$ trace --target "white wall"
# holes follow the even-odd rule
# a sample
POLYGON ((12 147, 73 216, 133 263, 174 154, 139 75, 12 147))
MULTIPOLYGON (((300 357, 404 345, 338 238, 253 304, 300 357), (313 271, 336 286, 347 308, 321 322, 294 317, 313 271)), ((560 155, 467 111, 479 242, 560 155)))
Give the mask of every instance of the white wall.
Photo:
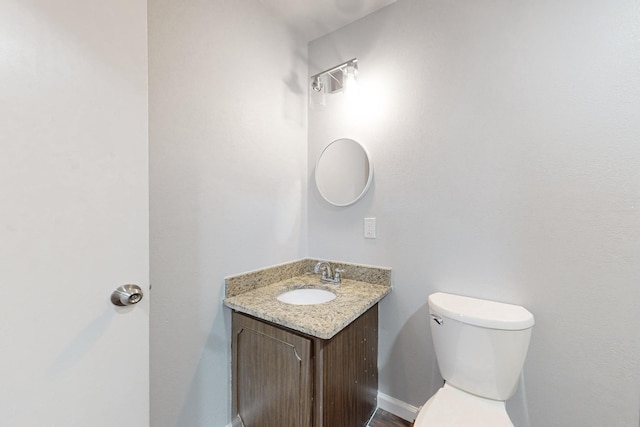
POLYGON ((307 253, 306 236, 306 45, 264 11, 260 3, 252 1, 188 1, 149 0, 149 15, 151 190, 151 269, 153 301, 151 319, 151 390, 153 426, 224 426, 230 421, 230 312, 222 306, 224 276, 303 257, 307 253))
POLYGON ((309 165, 313 165, 322 148, 335 138, 351 137, 368 146, 375 165, 375 183, 364 199, 349 208, 334 208, 320 200, 309 168, 309 256, 392 266, 394 292, 382 302, 380 316, 380 391, 414 405, 421 405, 440 384, 427 323, 426 297, 434 291, 444 291, 521 304, 533 311, 537 320, 525 369, 524 385, 508 406, 516 426, 601 426, 634 427, 638 425, 640 342, 640 212, 640 9, 634 0, 593 1, 399 0, 396 4, 309 44, 310 74, 357 55, 363 105, 349 113, 340 95, 328 96, 326 110, 309 112, 309 165), (377 217, 378 239, 365 241, 362 236, 362 218, 377 217))

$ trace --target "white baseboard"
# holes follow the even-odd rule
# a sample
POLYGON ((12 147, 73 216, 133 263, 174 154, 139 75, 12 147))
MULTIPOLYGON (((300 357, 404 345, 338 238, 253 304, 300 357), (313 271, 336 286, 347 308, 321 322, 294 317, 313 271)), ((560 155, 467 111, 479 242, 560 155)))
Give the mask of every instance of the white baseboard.
POLYGON ((377 399, 378 407, 410 422, 413 422, 417 416, 420 408, 414 406, 380 392, 378 392, 377 399))

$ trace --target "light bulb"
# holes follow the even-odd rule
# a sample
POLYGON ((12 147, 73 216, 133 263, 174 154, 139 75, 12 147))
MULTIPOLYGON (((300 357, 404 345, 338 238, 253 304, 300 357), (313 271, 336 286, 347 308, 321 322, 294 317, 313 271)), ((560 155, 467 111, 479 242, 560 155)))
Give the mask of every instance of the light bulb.
POLYGON ((353 65, 348 65, 345 69, 343 79, 344 79, 343 84, 343 90, 346 95, 349 96, 355 95, 357 91, 357 81, 356 79, 357 71, 353 65))
POLYGON ((309 103, 311 108, 317 110, 323 110, 326 105, 325 90, 325 86, 320 77, 318 76, 311 80, 311 89, 309 95, 309 103))

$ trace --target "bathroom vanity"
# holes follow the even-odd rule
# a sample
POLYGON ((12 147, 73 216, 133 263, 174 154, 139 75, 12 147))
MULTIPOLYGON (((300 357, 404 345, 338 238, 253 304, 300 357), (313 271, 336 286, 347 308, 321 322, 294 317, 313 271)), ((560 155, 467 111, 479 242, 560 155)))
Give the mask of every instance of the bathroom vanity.
MULTIPOLYGON (((234 283, 240 276, 227 278, 227 294, 233 294, 241 287, 241 293, 225 298, 224 304, 232 310, 232 406, 234 427, 279 427, 283 426, 310 427, 365 427, 376 409, 378 380, 377 363, 378 323, 378 302, 390 292, 390 270, 334 263, 346 271, 341 285, 322 284, 317 275, 308 274, 316 260, 301 260, 293 270, 283 275, 292 277, 264 277, 242 278, 234 283), (337 294, 334 300, 320 304, 300 305, 283 303, 276 298, 286 291, 301 288, 325 289, 337 294), (261 285, 250 289, 250 283, 261 285)), ((264 271, 249 273, 255 275, 264 271)))
POLYGON ((246 426, 327 426, 340 427, 365 426, 375 410, 377 399, 377 304, 331 339, 326 340, 297 332, 233 311, 232 378, 234 426, 240 426, 240 418, 246 426))

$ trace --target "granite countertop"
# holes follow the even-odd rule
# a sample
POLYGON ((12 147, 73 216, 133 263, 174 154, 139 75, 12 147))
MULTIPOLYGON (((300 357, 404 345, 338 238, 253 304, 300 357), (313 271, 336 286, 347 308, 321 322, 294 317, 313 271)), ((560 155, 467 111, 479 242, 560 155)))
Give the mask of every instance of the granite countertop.
POLYGON ((281 280, 236 294, 228 292, 223 302, 225 306, 237 311, 322 339, 330 339, 392 291, 390 284, 371 283, 347 278, 343 278, 340 285, 325 283, 321 282, 319 274, 303 273, 296 276, 281 280), (336 294, 336 298, 331 301, 319 304, 309 305, 295 305, 282 302, 276 299, 278 295, 289 290, 310 287, 328 290, 336 294))

